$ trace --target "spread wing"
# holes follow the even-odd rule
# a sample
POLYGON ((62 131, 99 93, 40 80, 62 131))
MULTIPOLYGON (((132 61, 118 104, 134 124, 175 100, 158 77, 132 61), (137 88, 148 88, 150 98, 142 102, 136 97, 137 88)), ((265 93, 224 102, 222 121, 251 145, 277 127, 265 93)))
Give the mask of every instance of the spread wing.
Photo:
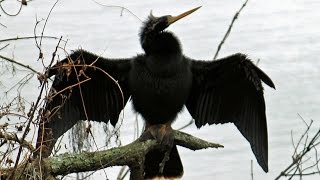
POLYGON ((91 120, 101 122, 106 122, 110 121, 114 127, 117 122, 121 111, 124 107, 130 96, 130 92, 128 86, 128 74, 131 67, 131 59, 124 59, 120 60, 103 58, 83 50, 77 50, 71 54, 66 58, 49 70, 49 77, 55 75, 55 77, 48 98, 45 110, 46 117, 42 118, 38 134, 37 147, 44 144, 48 148, 43 151, 43 156, 49 156, 56 140, 80 120, 91 120))
POLYGON ((268 170, 268 145, 267 124, 265 112, 265 103, 263 95, 263 89, 261 80, 274 89, 275 87, 271 79, 260 69, 256 66, 243 54, 237 54, 215 61, 197 61, 191 60, 191 70, 193 74, 193 82, 191 94, 186 103, 186 107, 194 119, 198 128, 206 124, 212 124, 233 122, 242 134, 249 142, 258 162, 266 173, 268 170))

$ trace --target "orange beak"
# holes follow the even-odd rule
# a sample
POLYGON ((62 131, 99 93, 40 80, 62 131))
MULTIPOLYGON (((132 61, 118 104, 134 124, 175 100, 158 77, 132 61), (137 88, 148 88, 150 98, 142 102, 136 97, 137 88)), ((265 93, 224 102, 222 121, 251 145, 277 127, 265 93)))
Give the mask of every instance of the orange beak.
POLYGON ((198 7, 197 7, 188 11, 185 12, 177 16, 168 16, 168 25, 169 25, 189 15, 194 12, 200 8, 202 7, 200 6, 198 7))

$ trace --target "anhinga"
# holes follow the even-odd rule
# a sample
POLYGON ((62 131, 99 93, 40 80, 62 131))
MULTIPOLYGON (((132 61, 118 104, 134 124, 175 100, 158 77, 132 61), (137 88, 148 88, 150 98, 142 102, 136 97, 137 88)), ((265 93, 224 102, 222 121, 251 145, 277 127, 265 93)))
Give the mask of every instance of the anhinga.
MULTIPOLYGON (((165 144, 173 144, 171 124, 184 106, 184 104, 195 121, 197 128, 207 125, 232 122, 249 142, 258 162, 264 171, 268 172, 268 148, 267 125, 263 92, 262 81, 274 89, 275 87, 271 79, 260 69, 256 66, 244 55, 239 53, 214 61, 201 61, 188 58, 183 54, 179 40, 173 33, 164 30, 171 24, 197 10, 200 6, 177 16, 169 16, 155 17, 151 14, 143 25, 140 34, 140 42, 145 53, 126 59, 107 59, 83 50, 75 51, 59 63, 49 70, 49 76, 56 75, 52 87, 52 97, 49 96, 45 112, 46 116, 42 120, 39 130, 37 147, 42 146, 42 157, 49 156, 57 139, 79 120, 91 120, 106 123, 110 121, 113 126, 117 123, 120 112, 131 97, 135 111, 141 114, 145 121, 146 125, 145 133, 165 144), (87 82, 79 83, 89 78, 87 82), (107 76, 107 72, 114 80, 107 76), (53 93, 61 92, 57 95, 53 93)), ((159 151, 153 151, 146 156, 145 165, 145 179, 157 176, 173 177, 182 176, 183 169, 178 152, 174 144, 169 159, 164 166, 163 174, 159 174, 159 165, 165 152, 159 151)))

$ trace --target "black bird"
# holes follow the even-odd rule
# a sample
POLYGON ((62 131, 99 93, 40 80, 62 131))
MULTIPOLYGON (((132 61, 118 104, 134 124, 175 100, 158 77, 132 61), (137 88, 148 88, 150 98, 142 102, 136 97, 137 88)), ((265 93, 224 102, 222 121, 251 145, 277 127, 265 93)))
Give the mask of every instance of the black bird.
MULTIPOLYGON (((185 105, 194 120, 197 127, 199 128, 207 124, 234 123, 241 133, 249 142, 259 164, 266 173, 268 169, 268 148, 267 125, 263 92, 262 81, 271 87, 275 88, 273 82, 263 71, 253 64, 247 56, 239 53, 214 61, 203 61, 190 59, 183 54, 179 40, 173 33, 165 30, 171 24, 197 10, 200 6, 177 16, 169 16, 155 17, 151 14, 144 23, 140 32, 140 43, 145 53, 126 59, 107 59, 83 50, 74 51, 66 58, 49 70, 48 77, 55 76, 50 95, 48 99, 45 111, 46 116, 41 119, 37 143, 38 150, 35 155, 40 155, 40 145, 43 158, 49 156, 57 139, 79 120, 91 120, 101 122, 110 122, 114 127, 118 120, 119 114, 131 96, 135 111, 141 114, 145 121, 146 127, 144 135, 148 134, 165 144, 172 144, 171 125, 177 115, 185 105)), ((164 152, 160 151, 154 151, 147 154, 145 164, 145 179, 157 176, 174 177, 183 176, 183 167, 176 147, 174 144, 168 161, 166 162, 163 173, 159 172, 159 164, 162 160, 164 152)))

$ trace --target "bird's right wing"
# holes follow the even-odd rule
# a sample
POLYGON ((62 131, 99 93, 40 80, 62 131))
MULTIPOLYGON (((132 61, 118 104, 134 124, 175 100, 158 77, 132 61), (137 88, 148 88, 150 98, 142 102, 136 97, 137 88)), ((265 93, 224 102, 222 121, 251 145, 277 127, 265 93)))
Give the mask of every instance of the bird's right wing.
POLYGON ((128 84, 128 74, 131 67, 131 59, 124 59, 120 60, 103 58, 89 52, 82 50, 77 50, 49 70, 49 77, 55 75, 51 89, 47 99, 45 111, 45 117, 41 118, 40 126, 38 135, 37 146, 45 144, 48 150, 44 155, 49 156, 56 140, 63 134, 72 127, 80 120, 91 120, 101 122, 106 122, 110 121, 114 127, 117 122, 121 111, 124 107, 130 96, 128 84))
POLYGON ((244 55, 239 53, 216 61, 199 61, 191 60, 191 70, 193 74, 193 82, 191 94, 186 103, 187 109, 195 120, 195 124, 199 128, 207 124, 234 123, 241 133, 249 142, 258 162, 266 173, 268 170, 268 148, 267 125, 265 110, 265 103, 263 95, 263 89, 261 81, 265 82, 268 86, 275 88, 271 79, 260 69, 256 66, 244 55))

